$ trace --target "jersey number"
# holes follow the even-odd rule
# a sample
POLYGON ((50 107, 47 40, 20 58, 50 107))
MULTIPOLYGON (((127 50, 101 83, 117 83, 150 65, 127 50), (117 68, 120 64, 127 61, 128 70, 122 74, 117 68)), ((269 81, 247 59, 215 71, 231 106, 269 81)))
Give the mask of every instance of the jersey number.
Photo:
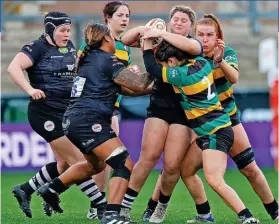
POLYGON ((78 76, 74 78, 74 83, 72 87, 71 96, 72 97, 80 97, 83 90, 86 79, 87 78, 80 77, 78 76))
POLYGON ((204 76, 206 77, 203 77, 202 82, 202 84, 208 85, 208 88, 207 99, 210 100, 215 97, 215 93, 213 93, 215 92, 211 93, 211 88, 210 79, 209 81, 208 77, 204 76))

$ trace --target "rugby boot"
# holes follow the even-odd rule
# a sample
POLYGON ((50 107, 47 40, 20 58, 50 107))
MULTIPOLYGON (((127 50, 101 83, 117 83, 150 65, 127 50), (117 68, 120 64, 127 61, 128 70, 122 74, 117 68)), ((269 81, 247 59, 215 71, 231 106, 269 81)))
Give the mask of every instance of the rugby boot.
POLYGON ((202 223, 200 222, 207 223, 214 223, 215 221, 211 212, 209 214, 205 215, 199 215, 201 214, 196 215, 196 217, 190 220, 187 220, 186 224, 187 223, 202 223))
POLYGON ((32 218, 32 213, 30 207, 31 196, 26 194, 20 187, 20 185, 16 185, 12 190, 12 192, 14 196, 17 200, 20 208, 26 216, 27 217, 32 218))
POLYGON ((63 213, 63 209, 60 207, 59 203, 61 202, 57 193, 51 189, 49 188, 49 184, 46 184, 44 185, 38 189, 37 194, 38 196, 42 197, 45 203, 46 203, 52 208, 54 212, 63 213))

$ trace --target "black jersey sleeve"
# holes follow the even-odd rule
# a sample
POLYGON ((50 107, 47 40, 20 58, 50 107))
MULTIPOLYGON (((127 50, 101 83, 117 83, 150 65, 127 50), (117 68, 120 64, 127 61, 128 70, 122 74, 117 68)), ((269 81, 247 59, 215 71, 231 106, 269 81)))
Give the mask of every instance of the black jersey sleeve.
POLYGON ((40 59, 44 54, 47 50, 46 45, 45 47, 44 43, 39 40, 37 40, 32 42, 31 42, 27 44, 22 47, 21 52, 25 53, 31 60, 33 63, 33 65, 40 60, 40 59))
POLYGON ((108 55, 104 61, 104 65, 105 71, 106 76, 110 78, 110 79, 114 79, 122 70, 126 68, 126 67, 122 62, 117 59, 117 57, 113 55, 108 55))
POLYGON ((163 66, 160 64, 156 62, 153 50, 151 49, 149 50, 144 50, 143 53, 143 57, 146 70, 149 74, 159 79, 160 81, 162 78, 162 72, 163 66))
POLYGON ((192 56, 202 56, 203 54, 203 49, 201 41, 200 42, 197 38, 190 36, 192 35, 188 35, 187 38, 192 39, 197 41, 200 45, 201 50, 199 54, 195 55, 192 56))

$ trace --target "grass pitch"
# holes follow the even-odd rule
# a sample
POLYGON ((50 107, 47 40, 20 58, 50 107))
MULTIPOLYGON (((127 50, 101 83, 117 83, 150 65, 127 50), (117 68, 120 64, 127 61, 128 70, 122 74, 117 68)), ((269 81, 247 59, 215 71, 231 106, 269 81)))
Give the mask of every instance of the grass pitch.
MULTIPOLYGON (((5 224, 28 224, 32 223, 41 224, 58 224, 62 223, 69 224, 76 224, 99 223, 99 221, 86 220, 87 209, 89 208, 89 200, 74 186, 61 196, 62 203, 61 204, 64 209, 64 214, 55 214, 51 217, 46 217, 42 211, 42 200, 34 194, 32 198, 31 206, 33 215, 31 219, 25 217, 18 207, 17 203, 11 192, 12 187, 17 184, 22 183, 30 179, 35 174, 31 172, 11 173, 2 173, 1 192, 1 221, 5 224)), ((226 172, 225 178, 228 184, 234 188, 249 209, 251 210, 255 217, 259 218, 262 224, 271 224, 276 222, 271 220, 267 214, 260 200, 254 192, 246 179, 236 170, 231 169, 226 172)), ((180 180, 176 188, 171 200, 166 219, 164 223, 169 224, 179 224, 186 223, 187 219, 192 218, 195 214, 195 206, 188 192, 180 180)), ((216 220, 216 224, 232 224, 237 223, 237 217, 224 203, 220 198, 205 182, 202 171, 199 173, 204 183, 213 214, 216 220)), ((140 222, 140 218, 153 191, 159 172, 153 171, 134 204, 132 214, 134 220, 140 222)), ((278 173, 270 169, 263 169, 264 173, 276 198, 278 198, 278 173)))

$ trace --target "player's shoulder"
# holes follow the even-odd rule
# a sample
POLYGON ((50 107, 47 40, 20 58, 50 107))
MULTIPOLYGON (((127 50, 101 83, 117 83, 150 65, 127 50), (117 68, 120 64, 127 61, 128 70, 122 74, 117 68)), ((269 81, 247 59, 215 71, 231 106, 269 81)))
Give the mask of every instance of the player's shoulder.
POLYGON ((237 54, 235 50, 229 46, 226 46, 223 58, 224 58, 225 61, 229 62, 233 62, 237 63, 237 54))
POLYGON ((46 42, 41 36, 40 38, 27 43, 23 46, 23 47, 27 46, 25 47, 34 48, 32 49, 37 48, 45 48, 46 46, 46 42))
POLYGON ((225 54, 229 52, 231 52, 235 53, 237 51, 235 49, 227 45, 226 44, 225 50, 225 54))
POLYGON ((117 59, 117 57, 112 53, 105 51, 100 50, 99 53, 104 59, 109 60, 117 59))
POLYGON ((104 51, 99 49, 94 49, 90 51, 88 55, 84 57, 84 61, 86 61, 91 64, 94 64, 96 66, 105 66, 110 64, 114 61, 118 60, 116 56, 113 54, 109 52, 104 51))
POLYGON ((194 39, 197 40, 195 37, 189 34, 190 35, 185 36, 190 39, 194 39))
POLYGON ((32 60, 36 60, 37 59, 46 53, 49 49, 49 45, 43 37, 42 35, 40 38, 32 41, 26 44, 22 47, 21 52, 25 53, 26 54, 32 58, 32 60))
POLYGON ((189 40, 190 39, 195 40, 201 44, 201 40, 200 42, 196 37, 190 35, 186 36, 189 40))
POLYGON ((197 56, 192 57, 194 58, 189 59, 190 64, 199 64, 206 65, 210 65, 209 61, 205 58, 199 55, 197 56))

